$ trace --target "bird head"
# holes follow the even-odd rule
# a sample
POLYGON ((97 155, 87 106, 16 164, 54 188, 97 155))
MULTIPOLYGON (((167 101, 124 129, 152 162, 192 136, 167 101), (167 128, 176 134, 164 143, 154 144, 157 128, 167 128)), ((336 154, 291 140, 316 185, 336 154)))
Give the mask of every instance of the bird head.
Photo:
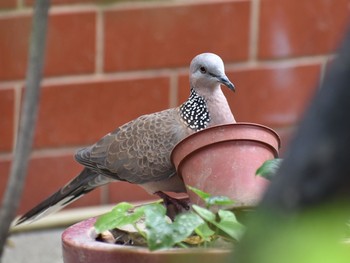
POLYGON ((214 89, 218 87, 222 84, 226 86, 233 91, 235 91, 235 87, 225 74, 224 65, 223 61, 218 55, 211 53, 203 53, 196 56, 192 61, 190 65, 190 81, 191 87, 198 91, 206 89, 207 90, 214 89))

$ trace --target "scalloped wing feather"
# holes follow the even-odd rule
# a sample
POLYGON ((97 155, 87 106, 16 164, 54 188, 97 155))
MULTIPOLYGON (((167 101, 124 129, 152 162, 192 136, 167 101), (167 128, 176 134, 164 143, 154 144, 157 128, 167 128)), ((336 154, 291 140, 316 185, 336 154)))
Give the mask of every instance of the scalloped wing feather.
POLYGON ((86 166, 92 169, 115 179, 129 182, 139 184, 167 179, 176 172, 170 160, 170 155, 172 150, 177 143, 193 131, 189 130, 179 118, 178 108, 175 108, 148 115, 144 115, 122 126, 104 137, 92 146, 81 150, 76 155, 77 161, 86 166))

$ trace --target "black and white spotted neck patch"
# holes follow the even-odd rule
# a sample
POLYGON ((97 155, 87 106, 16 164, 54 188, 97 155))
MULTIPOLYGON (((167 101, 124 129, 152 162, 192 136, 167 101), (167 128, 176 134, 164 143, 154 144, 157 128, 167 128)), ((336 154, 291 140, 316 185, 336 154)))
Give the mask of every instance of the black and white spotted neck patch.
POLYGON ((205 99, 197 94, 195 90, 192 87, 191 90, 190 96, 186 102, 182 104, 180 108, 181 116, 188 125, 188 127, 196 131, 198 131, 206 128, 207 127, 210 120, 210 116, 205 99))

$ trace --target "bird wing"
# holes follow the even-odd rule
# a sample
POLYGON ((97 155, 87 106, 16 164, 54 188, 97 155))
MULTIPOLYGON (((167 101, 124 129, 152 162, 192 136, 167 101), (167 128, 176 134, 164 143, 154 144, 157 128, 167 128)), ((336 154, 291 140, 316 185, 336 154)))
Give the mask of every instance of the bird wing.
POLYGON ((178 109, 176 108, 155 113, 148 115, 144 115, 130 122, 125 124, 114 131, 106 135, 95 144, 90 147, 85 148, 77 152, 76 157, 78 162, 95 171, 118 180, 127 181, 131 183, 139 184, 166 179, 174 174, 175 170, 170 160, 170 154, 175 145, 191 132, 179 119, 178 109))

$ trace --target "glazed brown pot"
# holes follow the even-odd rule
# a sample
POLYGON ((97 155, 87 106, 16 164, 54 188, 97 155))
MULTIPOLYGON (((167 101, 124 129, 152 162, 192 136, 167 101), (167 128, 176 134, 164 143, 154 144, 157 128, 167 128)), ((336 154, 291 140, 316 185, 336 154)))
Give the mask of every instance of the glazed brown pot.
MULTIPOLYGON (((256 170, 267 160, 277 158, 280 145, 280 139, 277 133, 268 127, 257 124, 249 123, 237 123, 212 127, 198 132, 184 139, 174 148, 171 158, 177 170, 177 172, 183 179, 186 185, 192 186, 209 193, 213 195, 222 195, 227 196, 235 200, 235 206, 254 206, 260 199, 268 183, 266 179, 255 175, 256 170)), ((192 203, 196 204, 203 205, 199 197, 193 193, 189 191, 189 196, 192 203)))
POLYGON ((95 241, 92 229, 96 218, 92 218, 76 224, 66 229, 63 233, 62 237, 63 259, 63 263, 150 263, 170 263, 187 262, 194 263, 198 262, 203 263, 210 263, 215 262, 220 263, 227 262, 230 258, 232 252, 228 249, 196 249, 192 248, 186 249, 171 249, 151 252, 146 248, 111 244, 95 241))

